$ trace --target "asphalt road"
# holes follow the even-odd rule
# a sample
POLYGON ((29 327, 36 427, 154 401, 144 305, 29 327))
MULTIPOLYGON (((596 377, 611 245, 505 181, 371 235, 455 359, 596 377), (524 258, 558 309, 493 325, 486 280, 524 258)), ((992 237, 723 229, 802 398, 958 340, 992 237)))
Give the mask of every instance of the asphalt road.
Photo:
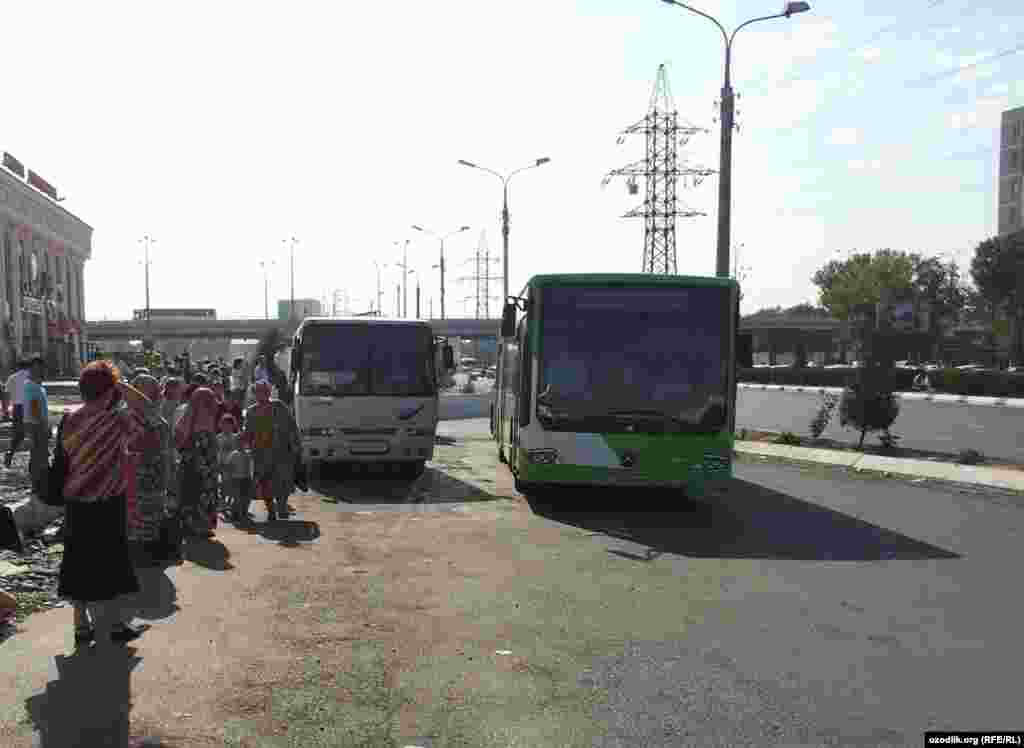
POLYGON ((678 575, 680 597, 696 571, 715 574, 715 565, 729 568, 706 620, 675 640, 631 641, 618 656, 595 662, 590 681, 615 685, 601 715, 621 732, 594 745, 613 746, 920 745, 925 729, 985 730, 1021 728, 1019 627, 1022 605, 1001 583, 1024 559, 1020 539, 1024 526, 1024 506, 1019 500, 876 478, 855 478, 831 469, 806 470, 789 466, 744 463, 726 494, 681 512, 557 513, 555 520, 596 530, 607 529, 618 538, 594 538, 611 552, 630 552, 637 560, 636 579, 644 580, 651 555, 678 575))
MULTIPOLYGON (((987 456, 1024 464, 1024 413, 1020 409, 914 401, 901 401, 899 414, 891 431, 901 437, 900 445, 908 448, 945 452, 955 452, 972 447, 987 456)), ((810 435, 809 426, 821 403, 818 394, 740 389, 737 402, 737 428, 761 429, 775 431, 790 431, 799 435, 810 435)), ((823 435, 829 438, 855 443, 859 438, 859 432, 839 427, 838 407, 831 423, 823 435)), ((870 434, 866 440, 875 440, 870 434)))
MULTIPOLYGON (((968 448, 976 449, 988 457, 1024 464, 1024 411, 1012 408, 915 401, 902 401, 892 432, 901 437, 899 445, 914 449, 951 453, 968 448)), ((821 400, 818 394, 740 389, 737 401, 737 428, 789 431, 799 435, 810 435, 810 424, 820 406, 821 400)), ((451 394, 442 399, 441 419, 487 418, 491 394, 489 390, 473 395, 451 394)), ((828 438, 856 444, 860 432, 840 427, 837 407, 830 424, 823 435, 828 438)), ((877 441, 875 435, 868 435, 867 442, 877 441)))
MULTIPOLYGON (((852 475, 823 466, 805 468, 743 459, 736 467, 737 478, 718 493, 693 503, 663 493, 562 491, 530 504, 536 527, 564 527, 562 545, 520 537, 523 558, 545 558, 545 574, 491 599, 478 589, 472 610, 483 621, 491 621, 508 598, 536 603, 537 672, 571 672, 572 683, 560 694, 565 721, 598 738, 578 743, 598 748, 720 746, 918 746, 926 729, 973 730, 1021 729, 1019 628, 1024 609, 1014 585, 1003 587, 1024 561, 1024 500, 1006 495, 911 481, 852 475)), ((482 444, 480 453, 465 458, 483 475, 495 465, 484 420, 466 419, 446 423, 438 430, 459 442, 482 444)), ((489 712, 482 703, 465 718, 502 727, 498 708, 489 712)), ((488 699, 514 699, 498 681, 488 699)), ((425 511, 426 507, 406 504, 405 511, 425 511)))

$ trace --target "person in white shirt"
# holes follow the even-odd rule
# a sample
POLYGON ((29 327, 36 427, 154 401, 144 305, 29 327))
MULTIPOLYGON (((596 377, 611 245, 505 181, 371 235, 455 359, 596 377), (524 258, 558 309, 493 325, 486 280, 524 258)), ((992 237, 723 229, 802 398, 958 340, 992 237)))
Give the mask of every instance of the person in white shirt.
POLYGON ((257 364, 254 373, 253 382, 265 381, 270 381, 269 371, 264 356, 261 355, 257 360, 257 364))
POLYGON ((240 357, 234 359, 229 379, 230 398, 240 406, 244 406, 246 394, 246 381, 244 367, 244 359, 240 357))
POLYGON ((16 370, 7 380, 6 389, 12 404, 12 421, 13 429, 12 438, 9 449, 5 457, 5 467, 10 468, 12 464, 13 456, 25 438, 24 411, 24 386, 30 375, 29 363, 22 359, 18 364, 16 370))

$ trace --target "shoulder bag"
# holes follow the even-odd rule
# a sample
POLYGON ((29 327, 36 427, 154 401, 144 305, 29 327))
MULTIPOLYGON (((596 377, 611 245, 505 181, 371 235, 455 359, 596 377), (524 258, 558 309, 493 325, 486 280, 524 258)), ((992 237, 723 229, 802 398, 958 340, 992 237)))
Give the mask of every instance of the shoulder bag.
POLYGON ((52 461, 48 468, 46 487, 40 494, 41 501, 46 505, 59 507, 65 505, 64 487, 68 469, 67 458, 63 445, 63 429, 67 415, 61 418, 58 428, 52 461))

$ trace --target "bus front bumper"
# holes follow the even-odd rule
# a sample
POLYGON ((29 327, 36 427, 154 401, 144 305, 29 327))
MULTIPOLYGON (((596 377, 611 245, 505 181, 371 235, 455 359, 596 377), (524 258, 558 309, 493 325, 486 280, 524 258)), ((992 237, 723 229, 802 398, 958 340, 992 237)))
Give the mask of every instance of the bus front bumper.
POLYGON ((427 436, 388 436, 347 439, 332 437, 315 437, 303 436, 302 441, 302 457, 307 464, 315 461, 338 462, 384 462, 433 460, 435 437, 431 434, 427 436))

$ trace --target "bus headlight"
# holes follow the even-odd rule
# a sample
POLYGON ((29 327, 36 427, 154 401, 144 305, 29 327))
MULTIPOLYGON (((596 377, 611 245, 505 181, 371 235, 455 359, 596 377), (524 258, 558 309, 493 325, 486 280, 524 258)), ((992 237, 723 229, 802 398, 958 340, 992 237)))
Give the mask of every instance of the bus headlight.
POLYGON ((555 449, 538 449, 536 450, 529 450, 527 454, 529 462, 536 464, 558 464, 558 451, 555 449))
POLYGON ((302 430, 302 435, 310 437, 330 437, 335 435, 335 429, 328 427, 309 427, 302 430))

